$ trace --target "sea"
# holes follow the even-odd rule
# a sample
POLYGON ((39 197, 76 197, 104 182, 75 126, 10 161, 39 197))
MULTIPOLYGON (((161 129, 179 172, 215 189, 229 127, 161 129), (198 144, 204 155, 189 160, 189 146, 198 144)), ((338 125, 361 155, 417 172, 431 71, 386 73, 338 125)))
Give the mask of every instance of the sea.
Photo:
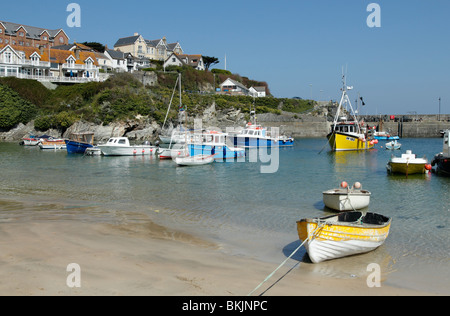
POLYGON ((105 157, 69 154, 64 150, 42 150, 37 147, 21 146, 17 143, 0 142, 0 227, 9 223, 58 220, 108 223, 137 222, 149 219, 159 224, 193 234, 217 243, 222 251, 231 255, 248 257, 273 263, 274 269, 299 247, 296 222, 302 218, 327 216, 334 213, 325 207, 322 200, 322 191, 338 187, 344 180, 350 185, 359 182, 372 193, 369 207, 364 210, 392 217, 392 223, 389 237, 381 247, 369 253, 315 264, 310 263, 303 248, 293 255, 288 265, 296 267, 292 273, 300 271, 329 278, 364 278, 369 274, 368 265, 375 262, 381 269, 383 284, 444 295, 450 294, 450 177, 443 177, 434 173, 415 175, 389 175, 386 170, 386 165, 392 155, 399 156, 409 149, 419 157, 426 156, 429 161, 442 150, 442 138, 401 138, 402 149, 394 151, 384 149, 385 141, 380 141, 373 150, 357 152, 331 152, 325 138, 299 138, 292 147, 248 151, 244 161, 218 162, 205 166, 180 167, 170 160, 160 160, 156 157, 142 156, 105 157))

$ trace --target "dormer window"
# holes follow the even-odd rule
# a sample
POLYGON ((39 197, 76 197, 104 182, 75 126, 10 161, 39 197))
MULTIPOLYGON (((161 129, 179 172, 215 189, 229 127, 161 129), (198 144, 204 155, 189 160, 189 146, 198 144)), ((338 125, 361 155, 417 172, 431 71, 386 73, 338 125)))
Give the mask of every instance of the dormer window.
POLYGON ((19 36, 23 37, 24 36, 24 32, 20 31, 19 34, 19 36))
POLYGON ((86 63, 87 68, 90 69, 92 68, 92 61, 91 60, 87 60, 86 63))

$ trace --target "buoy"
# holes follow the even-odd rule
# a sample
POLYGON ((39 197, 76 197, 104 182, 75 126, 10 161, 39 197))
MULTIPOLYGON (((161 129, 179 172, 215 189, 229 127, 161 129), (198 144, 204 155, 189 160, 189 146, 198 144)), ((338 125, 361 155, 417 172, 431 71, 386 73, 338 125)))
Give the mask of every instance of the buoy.
POLYGON ((373 140, 374 144, 378 144, 379 141, 376 139, 373 140))
POLYGON ((355 182, 354 184, 354 188, 357 189, 361 189, 361 183, 359 182, 355 182))
POLYGON ((431 164, 426 164, 425 167, 426 170, 430 171, 432 168, 431 164))
POLYGON ((341 183, 341 187, 343 188, 347 188, 348 187, 348 183, 344 181, 341 183))

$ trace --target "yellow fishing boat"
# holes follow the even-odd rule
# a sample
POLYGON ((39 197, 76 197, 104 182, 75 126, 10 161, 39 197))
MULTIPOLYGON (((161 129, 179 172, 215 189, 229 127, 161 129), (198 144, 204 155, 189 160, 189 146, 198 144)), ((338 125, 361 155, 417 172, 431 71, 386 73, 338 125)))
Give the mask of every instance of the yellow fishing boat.
POLYGON ((319 218, 307 219, 303 219, 297 222, 297 229, 300 240, 306 241, 305 246, 312 263, 318 263, 324 261, 367 252, 371 251, 382 245, 388 236, 391 224, 391 218, 375 213, 366 213, 355 211, 319 218))
POLYGON ((332 151, 368 150, 373 148, 378 141, 374 139, 372 134, 367 129, 364 125, 364 122, 359 122, 352 107, 347 91, 353 89, 353 87, 347 87, 345 80, 345 76, 343 76, 343 82, 342 95, 334 120, 330 133, 327 136, 328 141, 332 151), (349 120, 345 114, 346 113, 350 114, 351 118, 349 120))

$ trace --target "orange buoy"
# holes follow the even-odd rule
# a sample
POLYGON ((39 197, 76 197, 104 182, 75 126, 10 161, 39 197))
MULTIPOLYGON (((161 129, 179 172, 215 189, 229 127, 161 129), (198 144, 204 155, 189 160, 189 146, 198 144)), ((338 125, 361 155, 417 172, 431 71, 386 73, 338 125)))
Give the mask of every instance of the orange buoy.
POLYGON ((341 183, 341 187, 343 188, 347 188, 348 187, 348 183, 344 181, 341 183))
POLYGON ((425 169, 429 171, 433 168, 432 167, 431 164, 425 164, 425 169))

